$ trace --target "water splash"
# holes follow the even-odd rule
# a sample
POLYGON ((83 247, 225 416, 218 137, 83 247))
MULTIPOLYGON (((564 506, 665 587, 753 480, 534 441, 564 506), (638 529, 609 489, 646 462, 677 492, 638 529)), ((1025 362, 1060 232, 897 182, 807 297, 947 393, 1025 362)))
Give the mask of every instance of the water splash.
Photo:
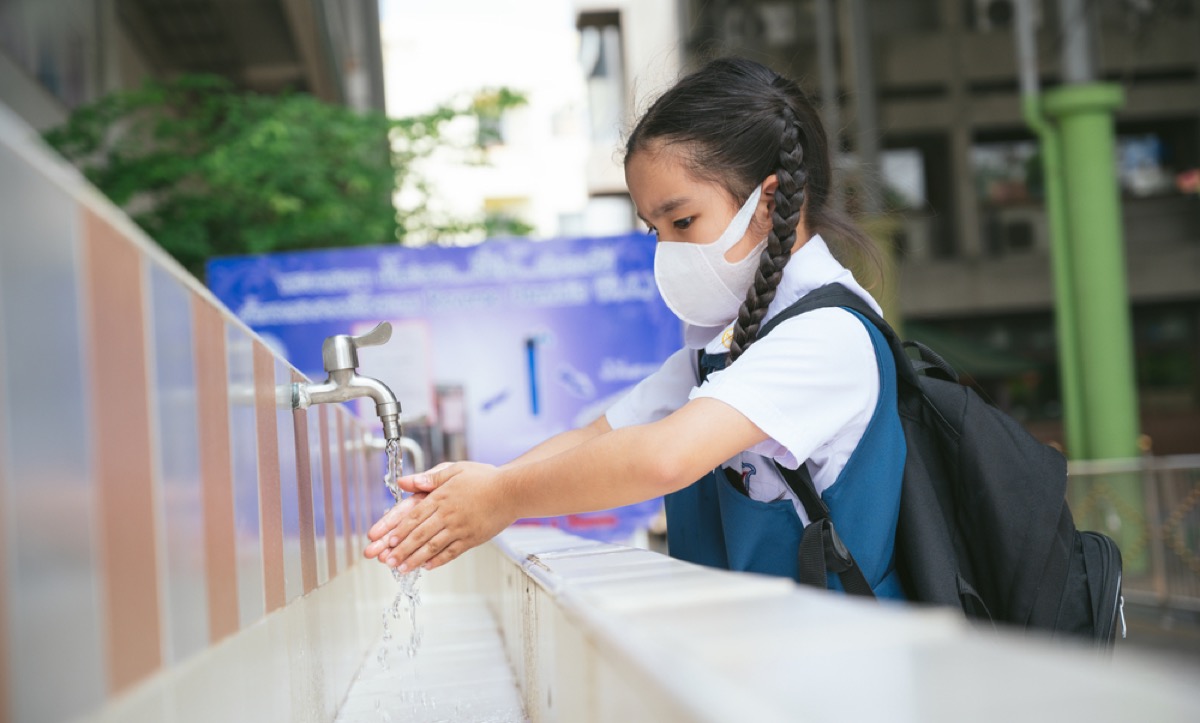
POLYGON ((421 568, 402 575, 396 569, 392 570, 393 577, 400 585, 400 589, 392 605, 392 613, 394 618, 399 618, 399 604, 403 599, 409 615, 410 631, 410 638, 404 650, 409 658, 413 658, 419 649, 422 637, 422 631, 417 622, 417 609, 420 603, 420 593, 416 586, 421 574, 421 568))
MULTIPOLYGON (((410 659, 415 657, 420 647, 422 636, 422 631, 417 622, 417 608, 420 603, 420 593, 417 586, 421 573, 421 569, 402 574, 393 568, 391 572, 394 580, 399 584, 399 589, 391 604, 382 614, 383 636, 377 655, 377 661, 384 670, 389 670, 388 660, 393 642, 389 619, 400 621, 402 605, 407 608, 410 627, 410 638, 402 650, 410 659)), ((384 709, 385 720, 391 720, 384 709)), ((381 703, 377 700, 377 712, 381 703)), ((424 704, 424 693, 421 700, 424 704)))

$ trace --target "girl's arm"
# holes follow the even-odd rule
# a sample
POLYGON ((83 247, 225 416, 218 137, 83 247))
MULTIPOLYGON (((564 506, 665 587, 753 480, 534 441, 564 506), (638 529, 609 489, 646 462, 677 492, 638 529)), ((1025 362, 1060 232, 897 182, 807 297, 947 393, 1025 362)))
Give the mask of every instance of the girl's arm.
POLYGON ((406 487, 430 491, 425 501, 405 509, 394 508, 371 529, 366 554, 407 570, 420 566, 436 567, 487 540, 519 518, 549 516, 611 508, 652 498, 681 489, 734 455, 766 439, 766 435, 740 413, 718 400, 697 398, 659 422, 600 433, 578 445, 539 460, 497 468, 474 463, 456 463, 438 471, 405 479, 406 487))

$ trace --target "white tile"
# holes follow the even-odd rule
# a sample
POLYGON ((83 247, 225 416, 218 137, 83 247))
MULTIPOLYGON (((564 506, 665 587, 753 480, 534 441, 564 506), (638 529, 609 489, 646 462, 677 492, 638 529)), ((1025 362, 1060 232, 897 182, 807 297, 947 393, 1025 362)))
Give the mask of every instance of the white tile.
POLYGON ((234 324, 226 323, 226 336, 229 394, 230 438, 239 607, 239 624, 244 628, 258 621, 265 613, 262 545, 260 524, 257 455, 257 439, 254 400, 253 359, 253 341, 249 334, 234 324))
MULTIPOLYGON (((292 409, 281 405, 276 411, 279 462, 285 587, 285 599, 289 603, 303 594, 300 543, 299 499, 295 437, 295 427, 292 409)), ((275 386, 291 386, 293 371, 289 365, 277 359, 275 363, 275 386)))
POLYGON ((145 264, 150 299, 147 308, 149 336, 153 438, 155 445, 156 524, 164 551, 159 557, 159 575, 164 622, 162 633, 164 665, 180 661, 203 649, 209 641, 207 588, 204 555, 204 528, 199 451, 197 394, 193 352, 191 293, 170 273, 157 263, 145 264))
POLYGON ((96 567, 95 481, 91 471, 90 376, 85 364, 90 336, 81 311, 81 206, 59 183, 64 175, 47 152, 22 138, 21 127, 0 107, 0 218, 4 222, 0 247, 0 333, 0 384, 4 384, 4 469, 6 520, 0 520, 0 545, 6 560, 10 643, 15 651, 10 669, 11 708, 17 720, 59 720, 88 711, 103 701, 107 688, 102 630, 101 580, 96 567), (61 520, 71 520, 70 533, 63 534, 61 520))

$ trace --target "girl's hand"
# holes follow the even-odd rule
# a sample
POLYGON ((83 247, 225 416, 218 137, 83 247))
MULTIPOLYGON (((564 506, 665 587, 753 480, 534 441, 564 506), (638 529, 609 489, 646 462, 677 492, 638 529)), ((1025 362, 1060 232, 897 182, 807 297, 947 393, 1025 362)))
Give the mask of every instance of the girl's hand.
POLYGON ((411 493, 428 493, 445 481, 437 474, 456 464, 452 462, 442 462, 427 471, 397 478, 397 486, 404 491, 411 493))
POLYGON ((426 493, 415 493, 403 499, 391 508, 368 532, 368 537, 373 541, 364 548, 364 556, 368 558, 379 558, 380 562, 384 562, 386 553, 390 553, 393 544, 388 544, 393 537, 391 533, 396 523, 419 502, 426 497, 426 493), (391 520, 395 520, 390 524, 385 524, 391 520))
POLYGON ((494 466, 476 463, 461 462, 439 467, 422 474, 402 478, 398 481, 402 489, 415 491, 422 497, 416 502, 406 506, 408 499, 396 506, 372 527, 368 534, 372 542, 364 553, 369 557, 378 556, 381 561, 405 573, 422 565, 427 569, 433 569, 454 559, 466 551, 492 538, 518 518, 498 481, 498 472, 494 466))
POLYGON ((364 556, 368 558, 378 558, 381 563, 385 561, 384 553, 389 553, 398 540, 392 533, 397 523, 439 483, 432 482, 437 473, 451 466, 451 462, 443 462, 423 473, 400 477, 397 481, 397 487, 411 494, 392 507, 368 532, 368 536, 372 541, 364 550, 364 556))

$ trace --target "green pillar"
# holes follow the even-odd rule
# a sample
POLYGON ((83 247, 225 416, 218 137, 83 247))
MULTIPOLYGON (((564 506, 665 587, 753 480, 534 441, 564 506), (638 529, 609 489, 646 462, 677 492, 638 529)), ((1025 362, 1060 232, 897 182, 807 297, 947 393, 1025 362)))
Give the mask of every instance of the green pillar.
MULTIPOLYGON (((1083 411, 1087 416, 1084 442, 1087 459, 1136 458, 1138 454, 1139 418, 1133 362, 1130 311, 1126 280, 1119 192, 1116 183, 1115 144, 1112 113, 1123 101, 1121 87, 1100 82, 1060 87, 1044 93, 1044 111, 1058 125, 1069 245, 1070 272, 1076 322, 1083 411)), ((1131 475, 1108 479, 1107 495, 1123 521, 1119 530, 1112 530, 1126 555, 1126 565, 1132 572, 1144 567, 1144 508, 1139 476, 1131 475)))
POLYGON ((1067 220, 1070 237, 1070 265, 1077 323, 1085 409, 1088 416, 1086 448, 1088 458, 1137 458, 1138 416, 1133 365, 1129 300, 1126 283, 1120 205, 1117 186, 1112 112, 1123 100, 1120 86, 1098 83, 1062 87, 1044 93, 1044 110, 1057 121, 1061 143, 1067 220))

